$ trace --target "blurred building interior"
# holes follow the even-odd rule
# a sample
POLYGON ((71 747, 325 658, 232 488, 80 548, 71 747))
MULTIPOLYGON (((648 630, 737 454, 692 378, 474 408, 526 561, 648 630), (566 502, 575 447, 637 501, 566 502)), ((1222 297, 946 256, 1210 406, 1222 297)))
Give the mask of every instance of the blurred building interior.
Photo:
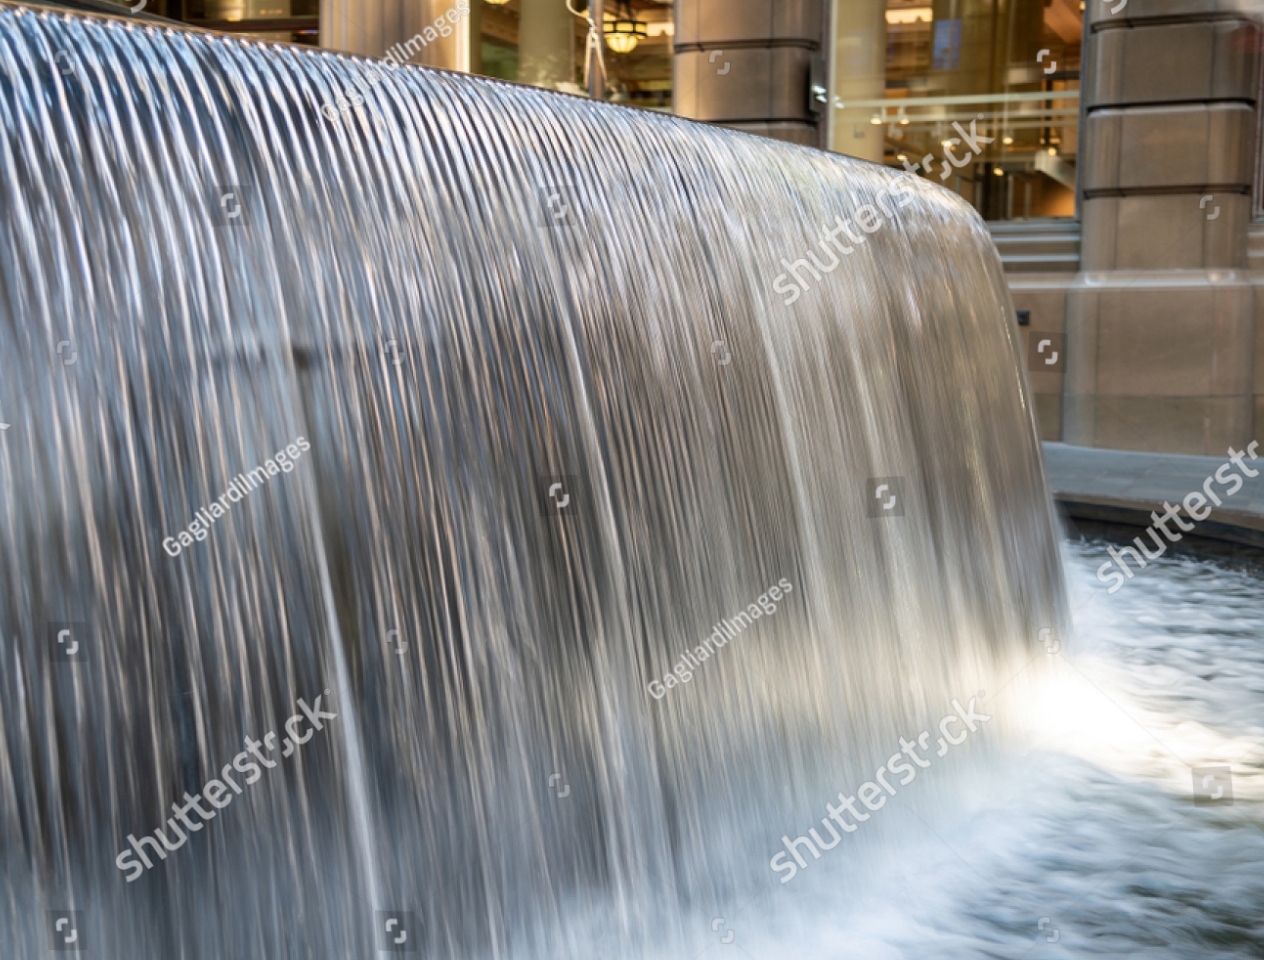
MULTIPOLYGON (((969 200, 989 221, 1074 216, 1082 21, 1081 0, 761 0, 608 0, 604 3, 606 100, 723 124, 894 165, 944 151, 955 121, 1001 131, 986 151, 955 167, 943 183, 969 200)), ((429 46, 415 61, 573 93, 584 93, 587 20, 584 0, 475 0, 457 27, 462 41, 429 46)), ((379 57, 458 5, 455 0, 322 0, 266 0, 149 0, 145 12, 205 28, 269 40, 324 46, 379 57)))

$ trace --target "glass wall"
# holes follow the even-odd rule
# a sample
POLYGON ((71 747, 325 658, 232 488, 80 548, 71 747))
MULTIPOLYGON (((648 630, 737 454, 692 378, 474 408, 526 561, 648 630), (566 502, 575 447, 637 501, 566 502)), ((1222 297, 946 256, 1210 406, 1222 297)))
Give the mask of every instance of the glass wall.
MULTIPOLYGON (((629 49, 616 51, 608 43, 602 46, 607 76, 607 99, 650 109, 670 110, 671 96, 673 19, 671 3, 658 0, 629 0, 622 4, 607 0, 605 18, 609 25, 617 20, 636 24, 636 36, 618 45, 629 49)), ((520 46, 523 12, 521 0, 509 0, 503 3, 484 2, 482 10, 481 74, 517 82, 535 82, 521 73, 520 46)), ((572 67, 566 80, 542 84, 576 94, 584 91, 584 61, 587 27, 584 18, 575 17, 573 34, 568 52, 572 67)), ((587 0, 571 0, 571 6, 582 13, 587 11, 587 0)), ((558 6, 565 0, 556 0, 558 6)))
POLYGON ((1074 216, 1083 3, 1079 0, 887 0, 885 97, 863 105, 872 109, 870 123, 884 127, 884 161, 893 166, 912 168, 962 195, 989 220, 1074 216))

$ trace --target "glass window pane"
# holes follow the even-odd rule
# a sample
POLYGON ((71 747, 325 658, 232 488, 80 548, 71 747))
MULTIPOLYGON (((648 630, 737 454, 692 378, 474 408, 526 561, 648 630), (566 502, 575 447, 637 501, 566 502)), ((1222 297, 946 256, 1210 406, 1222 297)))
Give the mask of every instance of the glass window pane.
POLYGON ((885 97, 872 105, 871 123, 884 127, 884 162, 896 166, 917 166, 918 172, 964 196, 989 220, 1074 216, 1082 17, 1080 0, 887 0, 885 97))

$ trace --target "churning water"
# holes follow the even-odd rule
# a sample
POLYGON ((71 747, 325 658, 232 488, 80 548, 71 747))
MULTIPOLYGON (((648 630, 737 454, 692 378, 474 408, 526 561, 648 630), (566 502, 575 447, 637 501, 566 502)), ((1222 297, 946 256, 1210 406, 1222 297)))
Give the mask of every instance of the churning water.
POLYGON ((1188 557, 1163 557, 1112 597, 1093 576, 1107 555, 1105 541, 1074 542, 1064 549, 1074 630, 1047 658, 1049 671, 1022 694, 1005 687, 988 703, 991 713, 1019 717, 1027 729, 1012 741, 1013 749, 961 785, 963 796, 955 811, 907 817, 902 835, 856 895, 842 896, 826 882, 775 923, 759 908, 743 918, 747 952, 760 960, 784 956, 879 960, 959 960, 964 957, 1033 960, 1087 956, 1155 960, 1223 960, 1264 956, 1264 681, 1264 583, 1259 570, 1188 557), (1201 794, 1205 801, 1227 786, 1218 802, 1194 802, 1195 768, 1224 766, 1231 774, 1201 794))
MULTIPOLYGON (((1241 868, 1243 806, 1187 809, 1144 776, 1176 769, 1148 752, 1076 757, 1070 733, 1023 777, 1015 766, 1044 702, 1061 721, 1086 719, 1046 641, 1070 636, 1062 567, 1001 269, 982 223, 956 197, 912 179, 897 207, 891 170, 667 118, 430 70, 393 71, 351 102, 364 61, 0 5, 0 462, 0 812, 3 956, 25 960, 66 944, 126 960, 343 960, 402 945, 434 958, 672 957, 743 948, 753 957, 864 955, 999 956, 1057 925, 1070 944, 1105 926, 1131 944, 1180 928, 1190 938, 1243 927, 1239 910, 1260 888, 1241 868), (811 826, 829 842, 828 808, 841 790, 869 797, 847 833, 790 879, 771 862, 811 826), (869 203, 882 210, 832 269, 819 236, 869 203), (878 797, 863 791, 925 730, 922 774, 878 797), (1142 887, 1127 868, 1091 887, 1115 853, 1163 832, 1142 887), (773 279, 811 247, 823 270, 788 307, 773 279), (1011 802, 979 825, 980 793, 1011 802), (953 702, 991 716, 966 733, 953 702), (1188 860, 1223 848, 1225 874, 1188 860), (1214 903, 1201 925, 1185 897, 1214 903)), ((1187 651, 1153 638, 1174 717, 1201 679, 1187 651)), ((1208 708, 1199 757, 1259 728, 1244 701, 1236 713, 1208 708)), ((1130 681, 1136 660, 1105 655, 1078 668, 1100 686, 1130 681)))

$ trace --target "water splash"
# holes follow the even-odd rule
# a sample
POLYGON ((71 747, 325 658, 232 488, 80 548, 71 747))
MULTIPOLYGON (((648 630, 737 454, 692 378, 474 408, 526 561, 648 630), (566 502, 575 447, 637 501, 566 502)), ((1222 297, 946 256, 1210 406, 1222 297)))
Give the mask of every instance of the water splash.
MULTIPOLYGON (((771 283, 830 224, 874 202, 897 174, 879 167, 679 120, 421 68, 393 71, 335 122, 320 112, 365 76, 366 62, 313 51, 0 5, 0 330, 3 491, 0 495, 0 818, 5 838, 0 939, 24 959, 49 948, 51 910, 79 911, 85 944, 103 956, 341 958, 380 946, 385 910, 429 957, 555 957, 674 949, 749 897, 778 894, 767 862, 785 830, 810 821, 836 788, 868 776, 893 737, 938 718, 948 700, 1009 683, 1037 653, 1037 631, 1064 621, 1056 541, 1000 265, 980 220, 952 195, 914 182, 914 198, 788 308, 771 283), (243 749, 327 688, 340 718, 132 884, 114 858, 243 749), (794 589, 689 684, 656 702, 645 685, 781 577, 794 589), (176 559, 160 546, 247 471, 303 436, 312 452, 230 509, 176 559), (898 478, 901 517, 871 511, 877 478, 898 478), (56 626, 71 622, 85 642, 79 661, 59 659, 56 626)), ((851 869, 882 857, 881 828, 838 858, 851 869)), ((930 783, 911 803, 933 805, 951 792, 930 783)))

